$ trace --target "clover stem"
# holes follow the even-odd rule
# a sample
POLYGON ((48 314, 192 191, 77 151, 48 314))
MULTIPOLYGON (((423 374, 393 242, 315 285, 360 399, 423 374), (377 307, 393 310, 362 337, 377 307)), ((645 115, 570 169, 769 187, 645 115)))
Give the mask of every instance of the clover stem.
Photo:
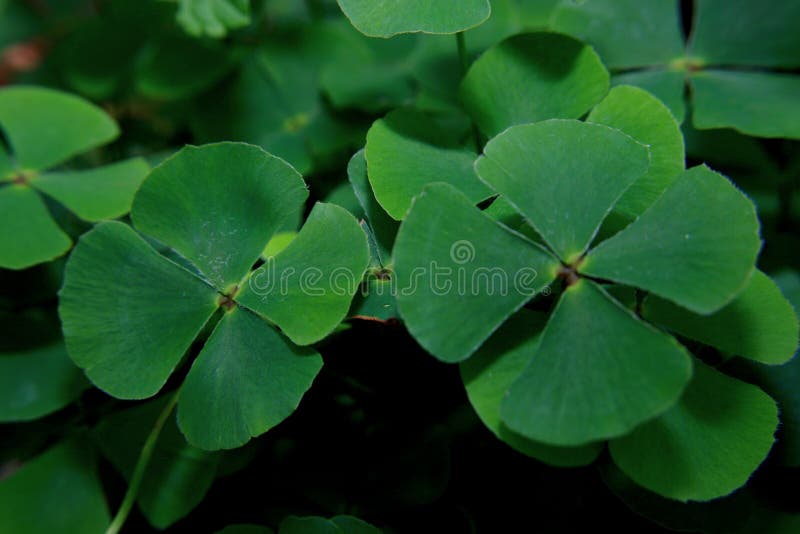
POLYGON ((158 417, 142 448, 131 478, 125 495, 115 516, 107 529, 105 534, 117 534, 122 528, 135 502, 143 479, 152 456, 159 436, 165 424, 177 403, 179 389, 172 396, 158 417))
POLYGON ((468 69, 469 65, 467 54, 465 41, 464 32, 457 32, 456 37, 459 60, 461 65, 462 70, 462 74, 466 74, 468 69))
MULTIPOLYGON (((465 77, 469 69, 469 60, 466 47, 464 31, 455 33, 456 37, 458 55, 462 70, 462 75, 465 77)), ((476 151, 480 152, 483 145, 481 135, 473 119, 471 122, 476 151)))

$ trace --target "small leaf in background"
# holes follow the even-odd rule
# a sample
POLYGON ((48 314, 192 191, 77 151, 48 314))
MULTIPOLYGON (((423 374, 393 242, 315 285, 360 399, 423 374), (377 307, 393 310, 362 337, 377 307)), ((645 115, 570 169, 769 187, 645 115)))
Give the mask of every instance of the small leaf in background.
POLYGON ((434 182, 446 182, 460 190, 475 203, 492 195, 487 187, 479 181, 472 166, 477 156, 474 152, 460 147, 449 139, 447 133, 438 128, 434 121, 418 111, 406 109, 395 111, 374 123, 368 132, 365 153, 368 176, 376 198, 385 211, 395 220, 402 220, 411 203, 413 197, 420 193, 425 185, 434 182))
POLYGON ((553 29, 579 38, 593 45, 602 58, 605 64, 614 69, 630 69, 638 67, 652 67, 662 65, 684 55, 684 41, 678 17, 678 2, 671 0, 588 0, 577 2, 570 0, 560 0, 553 12, 550 24, 553 29))
POLYGON ((800 105, 796 96, 800 91, 800 76, 788 74, 753 72, 735 72, 710 69, 695 73, 690 77, 694 98, 693 122, 695 127, 704 129, 719 128, 733 128, 746 134, 755 136, 800 139, 800 105))
POLYGON ((135 158, 98 168, 80 171, 51 172, 30 178, 30 185, 57 200, 82 219, 93 222, 120 217, 129 212, 133 198, 143 179, 149 171, 149 167, 143 158, 135 158))
POLYGON ((179 6, 176 19, 186 32, 196 37, 205 36, 216 38, 222 38, 231 30, 247 26, 250 22, 250 0, 179 0, 179 6))
POLYGON ((243 524, 238 524, 236 525, 230 525, 219 531, 215 534, 274 534, 273 530, 267 527, 257 525, 243 524))
POLYGON ((491 11, 489 0, 440 0, 436 2, 425 0, 338 0, 339 5, 346 16, 357 29, 368 36, 388 38, 400 33, 420 32, 438 34, 450 34, 460 32, 479 25, 489 18, 491 11))
MULTIPOLYGON (((155 528, 164 529, 185 516, 201 502, 214 480, 219 454, 206 452, 189 445, 179 431, 173 413, 158 437, 153 454, 147 467, 138 493, 137 502, 143 513, 155 528)), ((113 414, 104 418, 92 431, 103 453, 129 483, 143 446, 166 403, 167 396, 113 414)))
POLYGON ((32 189, 24 185, 12 184, 8 185, 0 185, 0 227, 4 228, 0 236, 0 267, 11 269, 21 269, 55 259, 68 251, 72 244, 70 238, 53 220, 42 198, 32 189))
POLYGON ((562 260, 571 263, 583 253, 595 235, 601 223, 624 192, 649 169, 649 153, 646 147, 622 132, 608 127, 571 120, 551 120, 533 124, 512 127, 490 141, 484 149, 484 154, 476 163, 475 167, 482 180, 499 193, 526 218, 562 260))
POLYGON ((77 155, 107 143, 119 136, 118 126, 103 110, 76 96, 46 88, 17 86, 0 89, 0 124, 9 141, 17 168, 21 171, 43 170, 68 160, 77 155))
POLYGON ((620 130, 648 147, 650 151, 650 165, 648 171, 630 186, 615 205, 614 210, 632 220, 643 213, 684 170, 684 141, 679 125, 668 109, 655 97, 643 90, 632 86, 619 86, 612 89, 608 95, 589 114, 587 122, 602 124, 620 130))
POLYGON ((314 350, 296 347, 261 319, 246 309, 232 309, 219 322, 189 371, 180 395, 178 421, 181 429, 193 444, 207 450, 226 449, 238 447, 281 422, 295 410, 322 366, 322 359, 314 350), (209 420, 217 422, 210 426, 209 420))
POLYGON ((791 359, 798 347, 798 319, 792 306, 782 294, 777 285, 766 275, 760 271, 756 271, 745 289, 729 304, 711 315, 698 315, 657 297, 649 297, 644 304, 645 315, 647 319, 681 335, 715 347, 728 354, 740 356, 768 364, 782 364, 791 359))
POLYGON ((510 126, 555 118, 576 119, 582 116, 605 96, 609 87, 609 74, 592 48, 570 37, 552 33, 533 33, 512 37, 489 49, 470 68, 460 87, 460 96, 466 108, 482 132, 489 137, 495 136, 510 126))
POLYGON ((623 435, 629 432, 637 425, 662 413, 678 400, 691 377, 691 362, 687 353, 674 339, 644 323, 616 302, 594 282, 583 280, 566 289, 547 325, 527 367, 513 384, 503 402, 501 412, 503 422, 512 430, 531 439, 555 445, 574 446, 623 435))
POLYGON ((610 452, 618 466, 637 483, 663 496, 682 501, 706 501, 726 495, 743 485, 768 454, 774 442, 774 433, 778 424, 778 411, 774 401, 759 388, 730 378, 696 360, 694 364, 695 374, 684 395, 676 405, 659 418, 643 425, 629 434, 610 443, 610 452))
POLYGON ((449 185, 437 183, 429 186, 416 198, 399 232, 394 250, 398 295, 398 307, 408 329, 418 342, 433 355, 446 362, 458 362, 467 358, 513 313, 545 288, 555 277, 558 261, 540 246, 499 224, 473 206, 466 196, 449 185), (465 329, 464 320, 470 321, 465 329))
POLYGON ((761 247, 759 224, 753 204, 728 179, 704 166, 697 166, 685 172, 632 224, 590 252, 581 267, 583 273, 648 290, 699 314, 713 313, 727 304, 746 287, 752 273, 755 260, 761 247))
POLYGON ((603 443, 594 443, 578 447, 557 447, 530 440, 510 430, 501 421, 501 404, 509 389, 535 356, 542 330, 546 323, 547 315, 523 309, 515 314, 488 339, 477 353, 460 365, 461 374, 470 402, 481 420, 491 432, 515 450, 551 465, 563 467, 573 467, 587 465, 593 462, 602 451, 603 443))
POLYGON ((94 456, 86 438, 73 438, 55 445, 40 455, 26 462, 18 472, 0 482, 0 531, 5 533, 50 534, 56 532, 66 534, 102 533, 110 523, 110 516, 100 482, 97 476, 94 456))
POLYGON ((133 194, 150 168, 139 158, 88 170, 46 173, 48 167, 66 162, 75 156, 109 142, 120 134, 116 122, 101 109, 74 95, 39 87, 13 87, 0 89, 0 125, 10 145, 10 155, 3 150, 0 159, 0 168, 4 174, 0 180, 0 224, 5 230, 0 239, 0 268, 21 269, 54 259, 69 250, 73 242, 53 219, 43 198, 37 191, 53 197, 78 215, 92 221, 122 216, 129 210, 133 194))
POLYGON ((800 35, 797 31, 797 23, 800 18, 800 4, 790 0, 779 0, 767 3, 755 2, 748 0, 696 0, 695 24, 689 48, 692 55, 701 58, 705 63, 720 65, 749 65, 765 67, 800 67, 800 35))
POLYGON ((56 317, 44 308, 29 308, 24 311, 12 312, 0 312, 0 386, 0 422, 30 421, 59 410, 77 399, 89 386, 88 381, 68 357, 56 317))

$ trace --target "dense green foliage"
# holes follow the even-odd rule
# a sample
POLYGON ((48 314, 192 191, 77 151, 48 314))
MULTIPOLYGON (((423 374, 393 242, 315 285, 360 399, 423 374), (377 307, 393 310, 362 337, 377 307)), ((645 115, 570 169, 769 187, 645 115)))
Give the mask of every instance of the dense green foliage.
POLYGON ((793 0, 67 0, 0 1, 0 533, 201 532, 299 534, 405 532, 563 532, 591 528, 787 533, 799 530, 800 413, 798 335, 800 292, 800 4, 793 0))

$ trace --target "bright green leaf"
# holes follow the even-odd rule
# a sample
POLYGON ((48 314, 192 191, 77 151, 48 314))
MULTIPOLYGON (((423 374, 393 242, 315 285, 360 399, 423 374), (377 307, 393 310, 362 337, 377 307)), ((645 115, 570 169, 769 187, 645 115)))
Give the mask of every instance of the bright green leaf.
POLYGON ((47 88, 14 86, 0 90, 0 124, 10 143, 16 165, 22 171, 46 169, 114 139, 120 134, 115 122, 102 110, 80 97, 47 88))
POLYGON ((90 444, 85 439, 71 439, 54 446, 39 456, 29 461, 16 473, 0 482, 0 532, 19 534, 83 534, 104 532, 111 521, 100 482, 98 478, 90 444))
POLYGON ((683 137, 679 125, 666 106, 646 91, 632 86, 618 86, 611 90, 607 97, 592 110, 586 121, 605 125, 620 130, 650 148, 650 166, 646 174, 642 176, 624 193, 615 206, 615 211, 633 219, 645 211, 661 194, 684 169, 684 146, 683 137))
POLYGON ((226 292, 242 281, 260 256, 266 244, 298 206, 303 203, 308 194, 301 176, 285 162, 257 147, 240 143, 221 143, 199 147, 187 147, 151 171, 136 195, 131 215, 137 229, 173 248, 195 265, 219 290, 226 292))
POLYGON ((554 278, 558 261, 538 245, 499 224, 473 206, 468 198, 451 186, 444 184, 431 184, 416 198, 399 232, 394 250, 399 309, 408 329, 417 341, 434 356, 446 362, 457 362, 467 358, 513 313, 545 288, 554 278), (469 327, 464 327, 464 317, 469 317, 469 327))
POLYGON ((684 395, 676 405, 659 418, 643 425, 626 436, 611 442, 610 450, 616 464, 637 483, 663 496, 682 501, 704 501, 727 495, 743 485, 768 454, 772 446, 778 421, 778 412, 774 401, 757 387, 732 379, 695 360, 695 374, 684 395))
POLYGON ((585 251, 603 221, 622 194, 639 178, 647 172, 649 161, 648 148, 619 131, 605 126, 570 120, 551 120, 538 123, 512 127, 489 142, 484 149, 484 154, 474 165, 481 179, 517 208, 559 256, 563 261, 572 262, 585 251))
POLYGON ((470 68, 460 88, 460 96, 467 110, 485 135, 493 137, 510 126, 554 118, 575 119, 581 117, 607 93, 609 86, 609 74, 592 48, 570 37, 551 33, 534 33, 512 37, 488 50, 470 68))
POLYGON ((712 315, 698 315, 657 297, 648 298, 644 307, 646 317, 649 321, 657 323, 681 335, 715 347, 729 354, 741 356, 768 364, 781 364, 791 359, 798 347, 798 320, 794 310, 775 283, 761 271, 756 271, 745 289, 730 303, 712 315))
POLYGON ((148 164, 140 157, 105 166, 83 171, 70 171, 46 173, 32 178, 31 183, 34 187, 57 200, 81 218, 88 221, 95 221, 119 217, 129 212, 136 191, 149 170, 148 164))
POLYGON ((473 167, 476 153, 446 143, 447 135, 437 127, 433 121, 422 113, 412 110, 398 110, 375 122, 368 132, 365 153, 367 164, 368 176, 377 200, 393 219, 402 220, 411 203, 412 198, 421 192, 425 185, 434 182, 446 182, 461 190, 474 203, 489 197, 491 193, 475 174, 473 167))
POLYGON ((40 196, 27 185, 0 185, 0 226, 3 230, 0 234, 0 268, 21 269, 57 258, 69 250, 72 244, 70 238, 57 226, 40 196))
POLYGON ((694 104, 693 123, 699 129, 721 128, 733 128, 745 134, 763 137, 780 137, 800 139, 800 101, 797 97, 800 92, 800 76, 791 74, 760 72, 704 70, 693 74, 691 79, 693 90, 694 104))
POLYGON ((488 0, 440 0, 433 2, 426 0, 338 0, 339 5, 346 16, 359 31, 369 36, 387 38, 400 33, 420 32, 438 34, 451 34, 466 30, 482 23, 490 16, 491 8, 488 0))
POLYGON ((644 214, 629 226, 591 251, 580 268, 581 273, 644 289, 697 313, 709 314, 726 305, 748 284, 760 247, 759 224, 753 205, 728 179, 704 166, 697 166, 683 173, 644 214))
POLYGON ((461 374, 471 404, 484 424, 499 438, 517 451, 552 465, 566 467, 587 465, 594 461, 602 449, 602 443, 595 443, 579 447, 555 447, 530 440, 508 429, 501 421, 501 404, 509 388, 525 369, 537 349, 541 333, 547 319, 546 315, 522 309, 513 316, 490 337, 475 355, 461 364, 461 374))
POLYGON ((244 309, 233 309, 223 317, 192 366, 181 391, 178 406, 178 424, 191 443, 203 449, 210 450, 236 448, 280 423, 295 410, 322 366, 322 359, 314 350, 294 346, 259 317, 244 309))
POLYGON ((136 399, 149 397, 159 391, 205 323, 217 307, 215 291, 188 271, 160 255, 128 226, 117 222, 105 222, 82 236, 66 267, 64 285, 60 293, 60 313, 68 351, 73 360, 99 388, 119 398, 136 399))
POLYGON ((637 425, 662 413, 677 401, 691 377, 691 362, 688 354, 674 339, 642 322, 629 310, 624 308, 592 281, 582 280, 567 289, 558 302, 529 365, 511 387, 501 407, 502 420, 511 429, 531 439, 555 445, 575 446, 626 434, 637 425))
POLYGON ((295 344, 306 345, 316 342, 330 334, 346 315, 369 261, 369 250, 365 234, 353 216, 341 207, 331 204, 317 203, 297 237, 280 253, 253 272, 236 301, 275 323, 295 344))

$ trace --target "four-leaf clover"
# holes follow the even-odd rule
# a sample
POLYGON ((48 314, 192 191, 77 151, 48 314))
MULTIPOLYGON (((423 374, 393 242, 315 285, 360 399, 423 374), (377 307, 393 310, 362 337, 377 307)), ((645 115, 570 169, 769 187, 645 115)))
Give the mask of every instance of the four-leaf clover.
POLYGON ((235 142, 185 148, 153 170, 137 192, 131 214, 135 229, 171 249, 170 257, 161 254, 132 228, 119 222, 102 223, 82 237, 67 265, 64 286, 60 294, 60 310, 68 352, 95 385, 117 398, 140 399, 157 394, 204 328, 214 328, 185 377, 178 403, 178 424, 190 442, 204 449, 235 448, 279 423, 292 413, 322 366, 321 357, 307 346, 329 335, 344 317, 369 260, 366 236, 353 216, 334 204, 316 204, 295 240, 253 272, 267 242, 308 197, 302 177, 288 164, 256 147, 235 142))

